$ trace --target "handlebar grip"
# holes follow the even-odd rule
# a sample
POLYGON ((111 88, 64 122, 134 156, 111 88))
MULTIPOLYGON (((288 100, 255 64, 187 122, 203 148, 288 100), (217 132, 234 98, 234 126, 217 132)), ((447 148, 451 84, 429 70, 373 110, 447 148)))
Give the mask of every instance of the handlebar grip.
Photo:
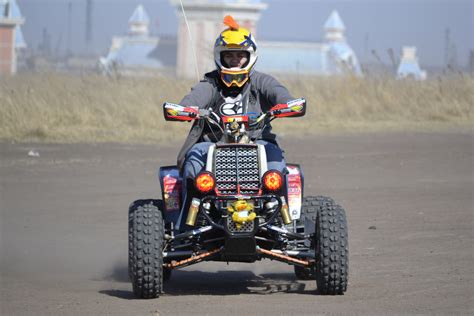
POLYGON ((182 116, 194 118, 198 115, 197 114, 193 112, 187 112, 181 111, 177 113, 180 116, 182 116))
POLYGON ((279 112, 279 114, 288 113, 292 112, 292 109, 290 108, 285 109, 278 110, 279 112))

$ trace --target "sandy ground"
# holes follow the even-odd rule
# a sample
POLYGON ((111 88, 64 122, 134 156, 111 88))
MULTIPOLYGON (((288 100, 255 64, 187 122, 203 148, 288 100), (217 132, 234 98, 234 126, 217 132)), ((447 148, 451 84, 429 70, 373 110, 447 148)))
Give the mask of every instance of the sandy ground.
POLYGON ((159 185, 156 174, 160 165, 173 164, 179 145, 169 147, 105 144, 98 145, 14 144, 0 143, 1 219, 1 258, 0 315, 218 315, 360 314, 365 315, 400 314, 474 314, 473 207, 474 184, 473 132, 448 132, 444 133, 404 133, 321 136, 303 139, 282 138, 288 161, 300 163, 304 169, 307 195, 326 195, 334 197, 347 211, 349 227, 350 255, 350 281, 347 294, 335 297, 317 295, 315 281, 296 281, 292 266, 267 260, 253 264, 202 263, 175 272, 170 282, 165 284, 165 295, 155 300, 138 300, 133 297, 127 275, 127 210, 131 200, 159 196, 159 185), (26 154, 35 148, 41 156, 32 158, 26 154))

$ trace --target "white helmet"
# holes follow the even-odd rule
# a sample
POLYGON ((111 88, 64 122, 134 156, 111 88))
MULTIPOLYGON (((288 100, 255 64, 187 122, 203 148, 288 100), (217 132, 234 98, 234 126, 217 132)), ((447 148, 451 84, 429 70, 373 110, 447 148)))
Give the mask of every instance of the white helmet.
POLYGON ((234 86, 241 87, 248 81, 251 72, 257 60, 257 45, 249 30, 246 29, 239 26, 232 17, 228 15, 224 19, 224 24, 230 27, 220 33, 219 37, 216 40, 214 48, 214 58, 218 71, 220 74, 222 82, 228 87, 234 86), (229 68, 223 61, 221 54, 226 51, 245 51, 248 55, 248 62, 242 67, 235 67, 229 68))

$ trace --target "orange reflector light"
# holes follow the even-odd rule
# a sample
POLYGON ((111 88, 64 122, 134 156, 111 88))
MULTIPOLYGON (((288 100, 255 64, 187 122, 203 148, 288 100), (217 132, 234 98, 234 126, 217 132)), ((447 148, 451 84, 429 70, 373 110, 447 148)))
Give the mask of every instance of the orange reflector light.
POLYGON ((283 177, 281 173, 279 171, 275 170, 269 170, 264 174, 263 179, 263 183, 266 190, 271 191, 277 191, 281 189, 283 185, 283 177))
POLYGON ((196 177, 195 184, 197 189, 202 193, 207 193, 213 190, 215 185, 215 179, 211 172, 202 172, 196 177))

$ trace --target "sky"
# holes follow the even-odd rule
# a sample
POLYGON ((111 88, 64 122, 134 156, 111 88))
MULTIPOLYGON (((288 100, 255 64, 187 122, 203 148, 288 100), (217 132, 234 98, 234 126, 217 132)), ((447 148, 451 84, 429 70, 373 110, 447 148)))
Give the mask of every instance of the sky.
MULTIPOLYGON (((346 38, 362 62, 379 62, 371 52, 375 51, 383 63, 390 63, 388 50, 392 49, 397 57, 404 46, 416 46, 420 64, 427 66, 444 66, 446 57, 446 30, 449 29, 450 52, 455 55, 460 66, 468 65, 469 52, 474 49, 474 0, 348 0, 344 1, 332 0, 265 0, 268 6, 258 23, 257 40, 294 40, 319 42, 324 38, 323 26, 327 18, 333 10, 337 10, 346 26, 346 38)), ((69 46, 74 53, 84 53, 86 49, 85 22, 86 0, 17 0, 23 15, 27 19, 23 28, 25 40, 30 48, 37 48, 41 42, 43 31, 47 30, 51 37, 51 45, 54 51, 65 52, 69 46), (68 16, 68 6, 71 2, 72 12, 70 22, 68 16), (70 27, 71 39, 67 39, 70 27)), ((113 36, 126 34, 128 20, 137 5, 143 4, 152 21, 151 31, 159 36, 175 35, 177 28, 176 9, 171 5, 169 0, 93 0, 92 31, 91 52, 104 56, 107 52, 113 36)))

